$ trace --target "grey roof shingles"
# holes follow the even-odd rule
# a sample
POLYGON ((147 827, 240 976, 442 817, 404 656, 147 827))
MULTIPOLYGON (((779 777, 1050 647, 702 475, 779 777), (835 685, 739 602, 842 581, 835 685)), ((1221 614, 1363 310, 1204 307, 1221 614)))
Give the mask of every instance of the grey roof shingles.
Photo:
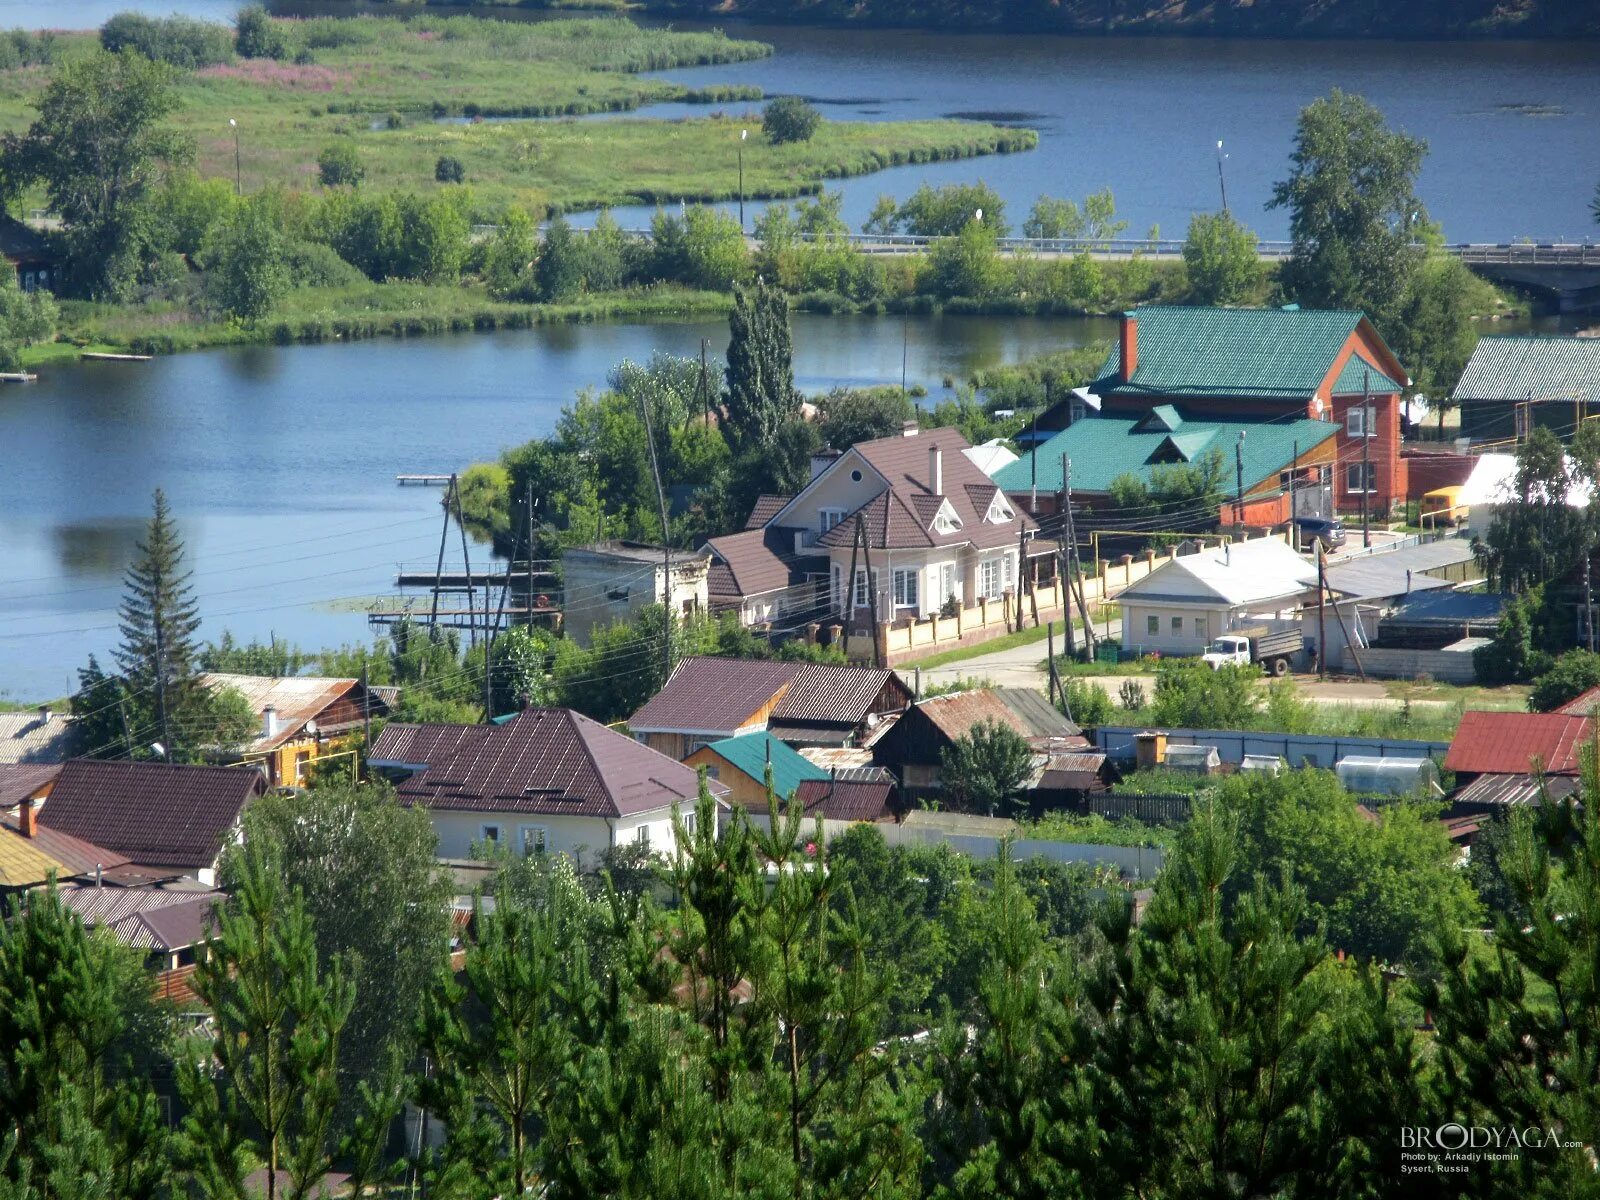
POLYGON ((77 752, 75 723, 72 718, 53 713, 48 723, 35 711, 0 713, 0 763, 64 762, 77 752))
MULTIPOLYGON (((501 725, 459 726, 387 726, 373 745, 372 760, 427 765, 397 785, 399 801, 437 809, 621 818, 660 810, 676 803, 691 806, 698 794, 698 776, 692 769, 586 717, 567 709, 528 709, 501 725)), ((714 794, 724 791, 721 785, 711 784, 714 794)))

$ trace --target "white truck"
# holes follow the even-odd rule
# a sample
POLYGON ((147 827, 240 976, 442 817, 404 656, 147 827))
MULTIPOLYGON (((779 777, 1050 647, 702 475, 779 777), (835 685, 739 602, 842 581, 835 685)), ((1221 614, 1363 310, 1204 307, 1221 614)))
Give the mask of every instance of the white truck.
POLYGON ((1214 671, 1226 665, 1246 665, 1257 662, 1272 675, 1282 677, 1289 674, 1291 659, 1303 649, 1303 637, 1298 628, 1278 631, 1256 630, 1244 630, 1223 635, 1212 641, 1201 657, 1214 671))

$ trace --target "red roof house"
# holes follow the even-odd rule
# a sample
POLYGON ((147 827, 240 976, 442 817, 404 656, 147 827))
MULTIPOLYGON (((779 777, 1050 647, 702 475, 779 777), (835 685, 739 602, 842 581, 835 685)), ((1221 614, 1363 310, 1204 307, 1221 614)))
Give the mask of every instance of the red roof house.
POLYGON ((1581 769, 1580 752, 1594 738, 1594 723, 1591 718, 1560 713, 1531 713, 1469 710, 1464 715, 1444 762, 1445 769, 1467 777, 1479 775, 1576 774, 1581 769))

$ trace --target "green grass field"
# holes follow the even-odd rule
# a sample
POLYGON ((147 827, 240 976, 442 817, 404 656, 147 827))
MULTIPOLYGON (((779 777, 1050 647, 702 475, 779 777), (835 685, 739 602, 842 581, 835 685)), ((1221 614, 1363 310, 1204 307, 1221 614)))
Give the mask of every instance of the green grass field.
MULTIPOLYGON (((367 173, 365 189, 432 192, 435 162, 443 154, 460 159, 480 210, 513 201, 537 209, 729 198, 737 193, 738 130, 753 127, 744 151, 746 195, 759 199, 816 192, 825 181, 901 164, 1033 148, 1034 133, 973 122, 825 123, 810 142, 771 146, 743 110, 760 90, 741 85, 694 90, 640 72, 751 60, 771 54, 768 44, 713 33, 644 29, 622 18, 591 17, 527 23, 422 15, 412 18, 323 18, 286 22, 292 44, 310 54, 310 63, 242 59, 184 74, 180 89, 184 105, 173 121, 194 136, 200 174, 232 179, 235 168, 232 119, 237 120, 243 187, 315 188, 318 152, 338 139, 353 139, 367 173), (644 104, 683 100, 707 102, 707 116, 684 120, 459 121, 462 117, 543 117, 629 111, 644 104), (717 114, 711 106, 732 104, 739 112, 717 114)), ((31 103, 47 83, 49 68, 31 67, 0 72, 0 130, 21 131, 32 118, 31 103)), ((62 35, 62 55, 82 54, 98 42, 95 34, 62 35)))

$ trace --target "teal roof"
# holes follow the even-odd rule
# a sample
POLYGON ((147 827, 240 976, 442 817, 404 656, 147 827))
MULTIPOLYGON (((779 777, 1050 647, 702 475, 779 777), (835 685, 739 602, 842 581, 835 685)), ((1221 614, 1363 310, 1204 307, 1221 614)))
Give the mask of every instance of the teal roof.
POLYGON ((1360 352, 1352 354, 1336 379, 1331 394, 1340 396, 1361 395, 1365 386, 1371 395, 1398 394, 1402 387, 1360 352))
MULTIPOLYGON (((1074 490, 1105 493, 1115 477, 1131 473, 1148 482, 1155 467, 1165 463, 1192 462, 1214 448, 1224 455, 1226 490, 1231 493, 1235 484, 1234 451, 1239 432, 1244 431, 1243 476, 1246 491, 1292 466, 1296 450, 1303 456, 1337 434, 1340 426, 1328 421, 1275 419, 1216 421, 1183 418, 1176 432, 1150 431, 1145 417, 1091 416, 1076 422, 1030 453, 1038 458, 1037 487, 1042 491, 1057 491, 1062 486, 1062 454, 1070 458, 1074 490)), ((1027 492, 1032 484, 1029 454, 995 473, 994 482, 1008 493, 1027 492)))
POLYGON ((766 732, 758 732, 708 743, 708 748, 734 767, 760 783, 764 783, 769 756, 773 774, 774 789, 780 799, 788 799, 803 780, 828 779, 829 773, 806 759, 785 743, 766 732))
POLYGON ((1557 336, 1497 335, 1481 337, 1452 395, 1457 402, 1467 400, 1534 401, 1583 399, 1600 403, 1600 339, 1557 336))
POLYGON ((1201 396, 1310 400, 1363 318, 1361 312, 1288 308, 1213 308, 1158 306, 1138 309, 1131 314, 1137 322, 1137 362, 1131 381, 1120 377, 1120 342, 1114 346, 1088 390, 1098 395, 1201 396))

